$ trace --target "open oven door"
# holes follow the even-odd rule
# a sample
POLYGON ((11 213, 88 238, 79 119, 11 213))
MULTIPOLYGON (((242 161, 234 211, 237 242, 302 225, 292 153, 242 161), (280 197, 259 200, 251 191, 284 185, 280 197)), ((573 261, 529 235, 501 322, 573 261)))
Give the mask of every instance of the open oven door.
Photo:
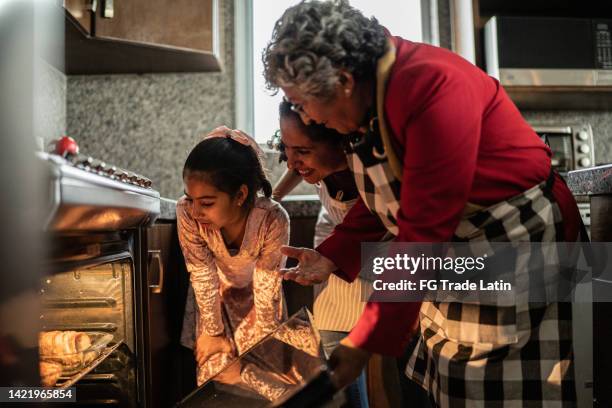
POLYGON ((290 407, 297 408, 316 407, 339 407, 344 402, 343 393, 338 393, 331 383, 318 332, 312 322, 312 316, 305 307, 235 360, 179 403, 177 407, 184 408, 206 407, 210 408, 221 407, 225 408, 290 407))
POLYGON ((135 267, 130 242, 130 234, 118 232, 102 232, 83 235, 57 235, 53 237, 49 259, 44 269, 48 272, 39 285, 42 310, 40 318, 41 330, 39 341, 42 379, 45 385, 60 388, 76 387, 76 406, 137 406, 137 396, 134 329, 133 290, 135 267), (87 344, 80 349, 75 344, 77 338, 87 344))

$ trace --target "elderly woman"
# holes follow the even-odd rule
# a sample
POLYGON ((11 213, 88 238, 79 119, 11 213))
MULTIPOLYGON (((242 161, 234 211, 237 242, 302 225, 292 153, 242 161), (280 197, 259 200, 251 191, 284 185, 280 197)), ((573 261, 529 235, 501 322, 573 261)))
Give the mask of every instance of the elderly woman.
MULTIPOLYGON (((573 196, 558 175, 551 172, 550 150, 530 128, 498 82, 462 58, 446 50, 393 37, 373 18, 368 19, 344 0, 325 2, 305 1, 287 10, 275 25, 271 41, 264 53, 265 75, 270 90, 281 89, 305 122, 317 122, 347 135, 352 150, 347 154, 361 197, 331 235, 314 250, 285 248, 283 252, 298 259, 298 266, 285 272, 285 277, 307 285, 325 279, 332 273, 350 282, 360 273, 360 242, 377 240, 380 222, 402 242, 496 241, 575 241, 579 234, 579 214, 573 196)), ((574 406, 576 397, 574 388, 571 304, 565 303, 530 304, 512 316, 511 324, 500 320, 503 308, 453 303, 369 303, 356 326, 332 355, 333 379, 341 387, 356 377, 372 352, 399 354, 417 327, 421 335, 416 349, 406 368, 406 374, 429 391, 431 399, 439 406, 467 406, 512 403, 517 406, 543 405, 574 406)))

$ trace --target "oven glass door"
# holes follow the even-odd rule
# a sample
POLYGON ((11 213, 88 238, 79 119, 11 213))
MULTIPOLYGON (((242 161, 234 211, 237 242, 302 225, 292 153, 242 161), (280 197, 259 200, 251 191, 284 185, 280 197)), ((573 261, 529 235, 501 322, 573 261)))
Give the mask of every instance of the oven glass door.
POLYGON ((47 276, 42 280, 40 292, 43 312, 40 317, 42 330, 39 339, 42 378, 58 387, 77 386, 77 402, 82 405, 127 406, 136 401, 133 292, 134 263, 130 252, 122 252, 81 263, 77 262, 74 267, 47 276), (56 371, 61 373, 56 379, 51 373, 56 371))
POLYGON ((303 397, 300 392, 308 388, 310 397, 315 396, 317 401, 332 399, 334 392, 330 388, 330 382, 325 380, 327 366, 320 343, 320 338, 310 315, 306 309, 302 309, 272 333, 266 337, 179 403, 181 408, 198 407, 251 408, 273 406, 283 400, 282 406, 291 406, 290 400, 303 397), (309 384, 318 385, 311 390, 309 384))
POLYGON ((546 133, 540 132, 538 133, 545 143, 547 143, 552 151, 551 164, 553 168, 563 175, 574 169, 574 163, 572 139, 572 134, 556 133, 546 133))

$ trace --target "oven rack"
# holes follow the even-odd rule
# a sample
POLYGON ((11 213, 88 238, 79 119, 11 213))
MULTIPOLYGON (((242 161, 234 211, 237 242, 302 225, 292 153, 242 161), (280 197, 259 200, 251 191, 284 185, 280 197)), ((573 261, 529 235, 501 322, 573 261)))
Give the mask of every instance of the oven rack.
POLYGON ((73 375, 69 376, 61 376, 57 383, 55 387, 60 389, 64 389, 68 388, 72 386, 95 368, 111 354, 122 344, 122 341, 118 341, 118 342, 111 346, 105 348, 98 357, 77 373, 73 375), (60 384, 60 380, 66 380, 60 384))

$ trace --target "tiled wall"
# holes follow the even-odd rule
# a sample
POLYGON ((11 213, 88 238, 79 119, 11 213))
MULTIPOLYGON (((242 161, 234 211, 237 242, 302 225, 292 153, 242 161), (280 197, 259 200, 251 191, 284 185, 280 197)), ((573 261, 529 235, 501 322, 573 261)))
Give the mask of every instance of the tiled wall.
POLYGON ((221 48, 222 72, 208 73, 83 76, 68 76, 67 93, 67 133, 77 139, 82 151, 113 164, 139 173, 153 179, 155 188, 165 197, 176 198, 182 194, 181 170, 188 152, 199 139, 201 133, 222 124, 232 126, 234 121, 233 0, 220 0, 221 48))

